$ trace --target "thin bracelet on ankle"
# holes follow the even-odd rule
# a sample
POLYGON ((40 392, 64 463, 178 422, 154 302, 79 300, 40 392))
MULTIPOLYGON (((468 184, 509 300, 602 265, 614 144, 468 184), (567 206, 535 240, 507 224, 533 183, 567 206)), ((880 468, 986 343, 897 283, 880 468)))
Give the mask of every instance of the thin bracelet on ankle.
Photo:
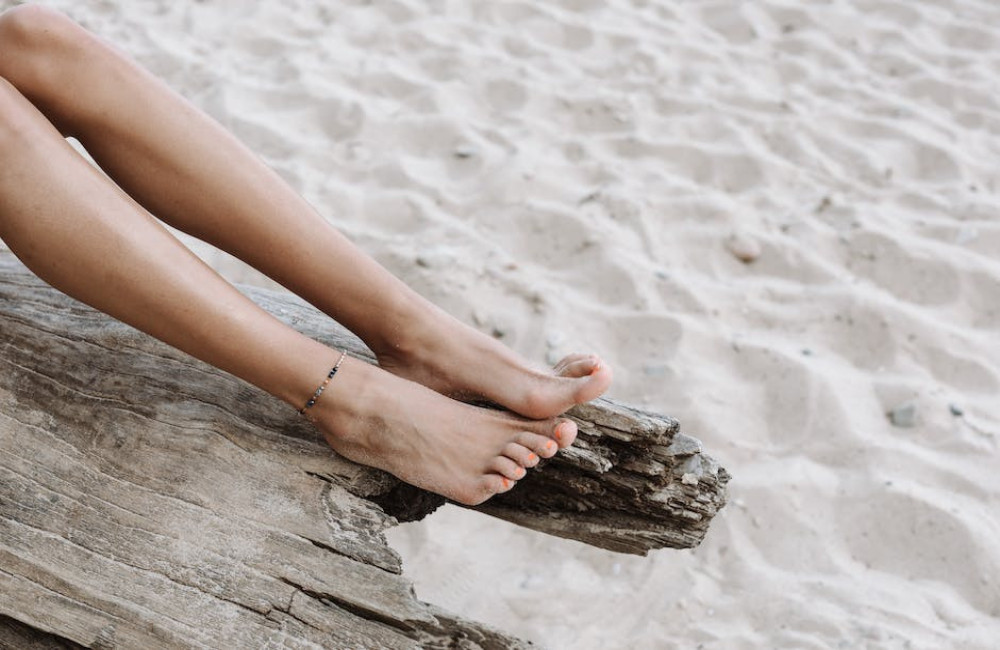
POLYGON ((339 369, 347 354, 347 350, 343 350, 341 356, 332 368, 320 386, 316 390, 311 397, 302 408, 298 410, 299 414, 304 416, 307 410, 314 405, 339 369))

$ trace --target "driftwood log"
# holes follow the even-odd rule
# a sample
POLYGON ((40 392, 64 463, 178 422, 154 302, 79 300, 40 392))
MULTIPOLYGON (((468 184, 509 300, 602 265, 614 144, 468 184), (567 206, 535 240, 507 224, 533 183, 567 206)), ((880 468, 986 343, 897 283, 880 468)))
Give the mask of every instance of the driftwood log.
MULTIPOLYGON (((417 600, 382 532, 399 520, 421 519, 444 501, 381 472, 351 463, 333 453, 316 430, 285 405, 258 390, 68 298, 36 279, 12 255, 0 253, 0 647, 31 648, 281 647, 286 648, 512 648, 525 643, 417 600)), ((617 551, 642 554, 657 547, 695 547, 724 501, 728 476, 672 419, 641 412, 605 399, 571 411, 580 428, 579 442, 519 483, 515 490, 477 509, 536 530, 617 551)), ((293 296, 246 288, 258 304, 304 333, 374 361, 360 341, 293 296)))

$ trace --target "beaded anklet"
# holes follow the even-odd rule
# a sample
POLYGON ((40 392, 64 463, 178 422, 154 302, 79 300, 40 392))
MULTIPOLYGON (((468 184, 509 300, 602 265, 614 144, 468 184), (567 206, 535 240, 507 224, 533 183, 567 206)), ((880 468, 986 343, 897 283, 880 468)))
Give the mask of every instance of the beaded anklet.
POLYGON ((307 409, 311 408, 314 405, 338 370, 347 355, 347 351, 343 350, 339 359, 329 372, 326 378, 302 408, 298 410, 298 414, 305 416, 307 409))

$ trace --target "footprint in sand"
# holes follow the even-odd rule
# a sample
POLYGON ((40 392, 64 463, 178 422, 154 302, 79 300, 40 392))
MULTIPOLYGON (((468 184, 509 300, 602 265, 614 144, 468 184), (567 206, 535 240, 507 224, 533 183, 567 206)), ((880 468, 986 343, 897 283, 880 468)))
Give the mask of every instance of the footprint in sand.
POLYGON ((736 44, 742 44, 750 42, 758 37, 757 30, 744 14, 742 9, 743 5, 739 3, 723 2, 716 2, 712 3, 702 3, 700 7, 701 21, 718 34, 731 43, 736 44))
POLYGON ((493 79, 485 82, 481 88, 482 95, 492 109, 500 113, 509 113, 521 110, 526 104, 528 100, 528 92, 523 83, 508 79, 493 79))
MULTIPOLYGON (((992 537, 986 520, 972 510, 956 508, 951 496, 936 489, 925 489, 923 485, 940 486, 946 484, 948 477, 930 477, 942 473, 922 462, 906 476, 925 478, 917 482, 910 478, 900 482, 878 483, 853 487, 850 492, 832 500, 836 511, 837 529, 852 559, 885 576, 899 576, 915 582, 934 581, 960 593, 965 601, 984 612, 995 611, 997 604, 995 590, 983 589, 982 577, 1000 575, 995 553, 990 547, 992 537)), ((968 486, 961 486, 954 494, 969 494, 968 486)))
POLYGON ((856 3, 859 12, 876 20, 888 21, 896 26, 912 30, 923 22, 924 17, 917 3, 881 0, 874 1, 862 1, 856 3))
POLYGON ((822 326, 823 338, 835 353, 860 370, 872 371, 892 367, 896 361, 899 348, 898 341, 902 334, 891 324, 884 307, 876 300, 865 297, 859 292, 851 292, 830 301, 832 313, 822 326))
POLYGON ((979 52, 988 52, 996 49, 997 39, 995 33, 979 26, 972 25, 952 24, 942 30, 943 41, 950 48, 958 50, 969 50, 979 52))
POLYGON ((915 355, 924 359, 929 369, 938 381, 947 384, 960 391, 973 394, 995 395, 1000 393, 1000 381, 994 371, 988 366, 976 359, 941 347, 933 346, 926 346, 915 355))
POLYGON ((922 103, 930 102, 949 111, 973 108, 980 109, 996 113, 1000 111, 1000 107, 994 95, 979 90, 969 85, 944 80, 929 76, 925 72, 922 76, 907 83, 901 90, 905 95, 922 103))
POLYGON ((914 245, 904 246, 895 238, 873 231, 865 231, 850 237, 847 266, 856 274, 867 279, 902 300, 921 305, 945 305, 957 301, 960 296, 960 279, 954 267, 930 251, 924 252, 914 245))
POLYGON ((969 321, 973 327, 991 330, 1000 330, 1000 283, 995 272, 981 271, 973 271, 966 276, 966 291, 963 303, 969 311, 969 321))
POLYGON ((743 342, 734 347, 728 359, 735 371, 733 375, 741 377, 760 418, 767 423, 768 441, 778 448, 785 447, 799 450, 814 445, 824 446, 843 443, 851 435, 849 418, 843 407, 845 403, 837 382, 818 372, 810 365, 815 362, 797 350, 791 353, 766 345, 743 342))

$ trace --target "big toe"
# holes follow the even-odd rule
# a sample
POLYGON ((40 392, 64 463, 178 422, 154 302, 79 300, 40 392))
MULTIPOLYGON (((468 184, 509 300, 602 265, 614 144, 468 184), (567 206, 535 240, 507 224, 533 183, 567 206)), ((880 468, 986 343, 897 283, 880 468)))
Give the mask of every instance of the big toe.
POLYGON ((519 408, 514 409, 520 414, 533 419, 544 419, 559 415, 575 405, 590 401, 598 397, 606 391, 611 383, 613 376, 610 366, 593 355, 575 355, 565 359, 553 368, 553 374, 535 378, 535 384, 527 393, 519 408))
POLYGON ((594 368, 601 362, 597 356, 589 354, 577 354, 569 354, 553 366, 553 373, 562 377, 582 377, 590 374, 594 368))
POLYGON ((576 439, 578 431, 577 425, 572 420, 562 419, 543 422, 537 422, 534 428, 536 434, 547 440, 537 451, 543 458, 551 457, 558 450, 571 446, 576 439), (556 443, 553 447, 552 442, 556 443))
POLYGON ((563 449, 572 445, 576 439, 578 430, 576 424, 570 420, 561 420, 553 429, 552 437, 556 440, 559 448, 563 449))
POLYGON ((579 404, 588 402, 602 395, 609 387, 613 379, 613 372, 610 366, 595 356, 592 363, 588 361, 578 362, 573 365, 587 368, 586 374, 574 375, 576 386, 574 393, 574 403, 579 404))
POLYGON ((557 376, 563 378, 586 380, 579 383, 578 392, 582 391, 585 398, 578 401, 588 401, 600 395, 607 389, 611 382, 613 374, 609 365, 596 355, 590 354, 571 354, 559 361, 553 368, 553 373, 557 376))

